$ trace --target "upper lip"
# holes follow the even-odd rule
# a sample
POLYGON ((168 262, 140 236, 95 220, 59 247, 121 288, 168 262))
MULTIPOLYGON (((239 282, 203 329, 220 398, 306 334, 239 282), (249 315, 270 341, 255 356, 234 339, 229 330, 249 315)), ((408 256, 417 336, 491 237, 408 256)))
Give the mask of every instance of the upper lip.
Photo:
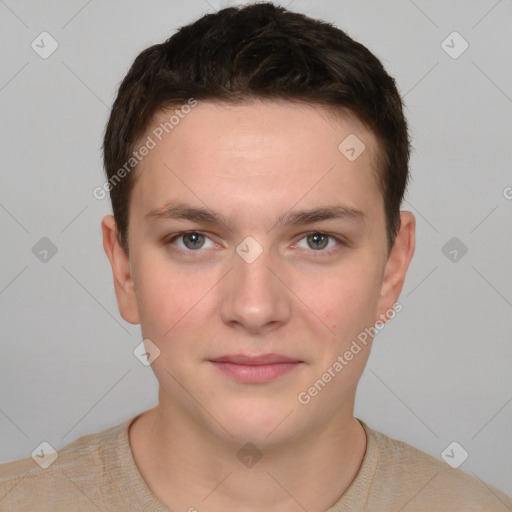
POLYGON ((235 354, 218 357, 210 360, 212 362, 224 362, 243 365, 258 365, 284 363, 297 363, 301 362, 300 360, 273 353, 254 355, 244 354, 235 354))

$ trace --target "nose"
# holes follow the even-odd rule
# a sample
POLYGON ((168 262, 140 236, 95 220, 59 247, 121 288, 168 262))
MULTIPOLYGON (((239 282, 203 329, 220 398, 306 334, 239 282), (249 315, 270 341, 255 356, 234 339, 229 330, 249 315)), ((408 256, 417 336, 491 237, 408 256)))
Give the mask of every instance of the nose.
POLYGON ((249 262, 245 260, 237 254, 234 255, 233 268, 223 283, 223 298, 221 308, 221 317, 223 322, 233 328, 252 334, 262 334, 275 330, 289 321, 291 312, 290 296, 286 287, 278 277, 280 271, 268 252, 264 251, 255 261, 249 262))

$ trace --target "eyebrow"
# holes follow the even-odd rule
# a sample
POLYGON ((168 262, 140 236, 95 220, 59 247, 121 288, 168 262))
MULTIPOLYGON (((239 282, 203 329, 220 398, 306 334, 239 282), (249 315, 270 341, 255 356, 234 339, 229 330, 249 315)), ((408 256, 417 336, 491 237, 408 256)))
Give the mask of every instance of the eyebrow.
MULTIPOLYGON (((361 210, 354 208, 341 205, 329 205, 322 207, 286 212, 279 216, 275 224, 280 224, 284 226, 297 225, 303 225, 330 220, 360 221, 365 220, 366 216, 361 210)), ((226 217, 207 208, 190 206, 183 204, 169 203, 161 208, 151 210, 145 215, 145 219, 151 222, 155 222, 172 219, 180 219, 216 225, 224 224, 229 227, 230 223, 226 217)))

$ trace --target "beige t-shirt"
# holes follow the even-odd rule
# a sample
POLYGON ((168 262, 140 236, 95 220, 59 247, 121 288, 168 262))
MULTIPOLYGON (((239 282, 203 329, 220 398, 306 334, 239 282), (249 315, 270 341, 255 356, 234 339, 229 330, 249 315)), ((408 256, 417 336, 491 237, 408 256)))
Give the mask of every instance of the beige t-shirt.
MULTIPOLYGON (((85 512, 102 510, 126 512, 134 511, 163 512, 170 511, 151 492, 136 467, 129 444, 128 429, 137 416, 126 422, 98 433, 84 436, 58 451, 58 458, 46 469, 42 469, 31 457, 0 465, 0 508, 2 512, 20 511, 85 512)), ((394 440, 368 427, 364 422, 360 421, 366 432, 367 444, 363 462, 354 480, 340 499, 327 512, 357 511, 376 512, 401 512, 460 511, 511 512, 512 500, 502 492, 459 470, 453 469, 447 464, 402 442, 394 440)), ((201 504, 197 504, 196 509, 201 512, 201 504)))

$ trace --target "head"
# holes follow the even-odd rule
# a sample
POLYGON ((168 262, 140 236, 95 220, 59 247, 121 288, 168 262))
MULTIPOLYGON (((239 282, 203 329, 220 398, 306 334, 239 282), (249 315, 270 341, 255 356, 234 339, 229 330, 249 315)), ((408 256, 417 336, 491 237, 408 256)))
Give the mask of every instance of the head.
POLYGON ((111 262, 120 312, 127 321, 141 324, 143 335, 161 351, 152 366, 160 383, 160 402, 170 411, 178 411, 194 425, 203 425, 214 435, 235 442, 280 443, 319 428, 335 417, 351 416, 356 387, 368 356, 371 336, 363 343, 359 334, 392 316, 414 248, 414 218, 400 209, 408 178, 409 140, 401 100, 394 82, 374 55, 336 27, 269 4, 255 4, 241 9, 228 8, 183 27, 166 42, 147 48, 136 59, 120 87, 104 136, 104 158, 114 215, 103 220, 104 245, 111 262), (219 359, 232 354, 277 354, 295 361, 289 372, 264 382, 243 382, 226 373, 219 359), (273 436, 267 436, 291 409, 298 411, 273 436), (317 381, 316 392, 302 394, 317 381), (207 414, 198 404, 211 404, 207 414), (350 360, 342 356, 352 350, 350 360))
POLYGON ((388 246, 392 245, 400 224, 400 206, 408 182, 409 142, 406 122, 402 108, 402 102, 394 81, 387 73, 378 59, 364 46, 330 24, 267 3, 250 5, 244 9, 230 8, 208 15, 182 28, 166 41, 148 48, 138 56, 120 86, 105 133, 104 142, 104 160, 114 214, 123 246, 128 250, 129 244, 127 235, 131 192, 136 181, 138 160, 132 153, 143 145, 148 127, 155 115, 165 109, 170 113, 166 120, 167 124, 153 138, 170 134, 192 102, 214 101, 237 104, 257 99, 273 99, 294 100, 325 107, 330 111, 355 115, 375 136, 379 147, 375 171, 384 206, 388 246))

